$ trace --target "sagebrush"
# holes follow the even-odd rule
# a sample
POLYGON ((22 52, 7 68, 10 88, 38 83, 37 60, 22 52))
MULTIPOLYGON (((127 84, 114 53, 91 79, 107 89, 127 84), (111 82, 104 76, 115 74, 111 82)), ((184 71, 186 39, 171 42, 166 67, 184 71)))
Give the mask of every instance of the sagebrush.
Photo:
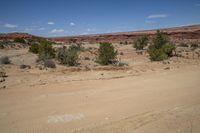
POLYGON ((58 50, 57 55, 57 59, 61 62, 59 63, 64 64, 70 66, 76 66, 78 63, 77 64, 78 60, 78 55, 79 47, 78 49, 75 45, 71 45, 68 49, 65 47, 62 48, 58 50))
POLYGON ((148 43, 149 40, 147 36, 141 36, 143 37, 139 37, 134 43, 133 47, 137 49, 135 50, 143 50, 146 45, 147 47, 148 43))

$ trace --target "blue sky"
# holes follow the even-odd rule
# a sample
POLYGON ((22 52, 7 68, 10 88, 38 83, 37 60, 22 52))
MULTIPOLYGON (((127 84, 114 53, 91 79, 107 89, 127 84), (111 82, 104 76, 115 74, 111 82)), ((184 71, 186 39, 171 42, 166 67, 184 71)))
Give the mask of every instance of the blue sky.
POLYGON ((0 0, 0 33, 9 32, 25 32, 30 33, 35 35, 46 36, 61 36, 82 35, 86 34, 107 33, 113 32, 132 31, 169 27, 186 25, 195 24, 200 24, 200 0, 0 0))

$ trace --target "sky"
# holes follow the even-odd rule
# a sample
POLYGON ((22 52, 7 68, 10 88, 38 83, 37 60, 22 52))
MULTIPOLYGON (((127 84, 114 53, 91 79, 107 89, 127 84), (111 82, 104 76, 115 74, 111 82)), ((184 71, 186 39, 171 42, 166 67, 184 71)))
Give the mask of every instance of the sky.
POLYGON ((33 35, 53 37, 56 36, 69 36, 80 35, 115 32, 132 31, 144 30, 189 25, 196 24, 200 24, 200 0, 0 0, 0 33, 17 32, 23 32, 33 34, 33 35))

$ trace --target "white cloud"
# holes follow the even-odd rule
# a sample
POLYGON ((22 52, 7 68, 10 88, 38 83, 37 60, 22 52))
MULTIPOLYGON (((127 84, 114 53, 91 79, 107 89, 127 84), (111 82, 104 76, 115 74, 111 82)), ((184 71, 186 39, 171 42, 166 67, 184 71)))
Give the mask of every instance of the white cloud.
POLYGON ((4 27, 9 28, 17 28, 19 26, 12 24, 5 24, 4 27))
POLYGON ((153 19, 160 18, 164 18, 169 17, 165 14, 153 14, 151 15, 150 15, 146 18, 149 19, 153 19))
POLYGON ((71 26, 75 26, 75 23, 71 22, 70 25, 71 26))
POLYGON ((63 33, 65 31, 62 29, 54 29, 49 33, 56 34, 63 33))
POLYGON ((55 23, 51 21, 46 24, 52 25, 56 24, 55 23))

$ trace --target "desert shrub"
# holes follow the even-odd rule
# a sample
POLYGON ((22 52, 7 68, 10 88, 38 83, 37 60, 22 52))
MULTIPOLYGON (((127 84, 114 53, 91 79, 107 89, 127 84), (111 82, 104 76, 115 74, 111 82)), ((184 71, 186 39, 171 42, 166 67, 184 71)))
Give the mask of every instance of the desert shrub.
POLYGON ((172 43, 168 43, 162 46, 162 50, 168 57, 172 57, 172 54, 175 49, 175 45, 172 43))
POLYGON ((18 43, 22 43, 25 44, 27 42, 22 38, 16 38, 15 37, 14 42, 18 43))
POLYGON ((101 42, 100 45, 98 52, 97 62, 102 65, 107 65, 112 63, 112 62, 116 57, 118 52, 114 49, 114 47, 111 43, 107 42, 101 42))
POLYGON ((56 68, 56 66, 54 62, 55 61, 53 61, 49 59, 44 61, 44 66, 50 68, 56 68))
POLYGON ((0 45, 0 49, 4 49, 4 46, 1 42, 0 45))
POLYGON ((126 41, 125 40, 124 45, 128 45, 128 42, 126 41))
POLYGON ((30 65, 26 65, 22 64, 21 66, 20 64, 20 69, 26 69, 26 68, 30 69, 32 67, 30 65))
POLYGON ((73 45, 72 45, 67 49, 68 48, 64 47, 63 48, 58 50, 57 59, 58 57, 58 59, 61 63, 62 64, 68 65, 69 66, 73 66, 77 65, 78 57, 78 51, 77 47, 76 47, 73 45))
POLYGON ((31 44, 31 45, 29 49, 29 51, 33 53, 38 54, 39 50, 39 44, 35 43, 31 44))
POLYGON ((159 31, 158 30, 156 36, 153 40, 153 44, 149 46, 148 52, 150 56, 150 59, 153 61, 159 61, 167 59, 172 56, 173 49, 174 51, 175 49, 175 45, 169 41, 170 40, 166 37, 165 37, 163 33, 159 31))
POLYGON ((83 51, 84 49, 83 44, 81 43, 76 43, 76 46, 78 50, 83 51))
POLYGON ((81 51, 83 48, 82 49, 82 44, 80 43, 76 43, 78 44, 74 44, 69 47, 69 49, 72 49, 77 51, 81 51))
POLYGON ((198 42, 192 42, 191 44, 191 48, 194 50, 199 47, 198 42))
POLYGON ((150 49, 149 51, 150 59, 153 61, 159 61, 164 60, 168 58, 167 54, 162 51, 162 49, 157 49, 153 48, 155 49, 150 49))
POLYGON ((182 43, 179 44, 180 47, 189 47, 187 44, 182 42, 182 43))
POLYGON ((147 47, 148 43, 149 40, 147 36, 141 36, 143 37, 139 37, 134 43, 133 47, 137 49, 135 50, 143 50, 146 45, 147 47))
POLYGON ((11 62, 9 58, 10 57, 5 56, 3 57, 1 57, 0 60, 0 64, 10 64, 11 62))
POLYGON ((39 59, 45 61, 43 60, 51 59, 55 57, 55 51, 52 46, 51 42, 50 42, 46 40, 41 40, 40 43, 38 51, 39 55, 39 59))
POLYGON ((84 60, 90 60, 90 58, 89 57, 85 57, 84 60))
POLYGON ((153 46, 158 49, 162 47, 164 45, 169 42, 169 38, 168 37, 163 34, 165 33, 163 33, 158 30, 156 34, 156 36, 153 40, 153 46))

